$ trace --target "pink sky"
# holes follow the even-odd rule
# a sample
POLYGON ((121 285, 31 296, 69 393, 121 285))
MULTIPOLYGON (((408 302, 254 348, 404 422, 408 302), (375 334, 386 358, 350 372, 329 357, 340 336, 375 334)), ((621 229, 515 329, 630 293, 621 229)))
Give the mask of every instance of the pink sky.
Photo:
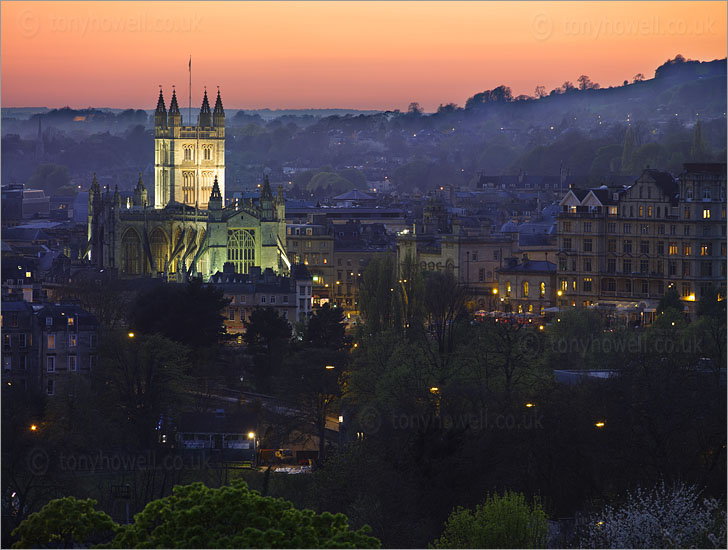
POLYGON ((517 94, 532 94, 537 84, 551 89, 584 73, 603 86, 616 85, 640 72, 651 78, 656 67, 679 53, 690 59, 709 60, 726 57, 726 2, 144 2, 5 2, 0 7, 2 106, 154 108, 160 83, 168 99, 175 83, 186 106, 189 54, 193 64, 193 105, 200 106, 203 85, 221 87, 226 108, 319 108, 404 109, 414 100, 429 111, 448 101, 462 105, 473 94, 505 83, 517 94))

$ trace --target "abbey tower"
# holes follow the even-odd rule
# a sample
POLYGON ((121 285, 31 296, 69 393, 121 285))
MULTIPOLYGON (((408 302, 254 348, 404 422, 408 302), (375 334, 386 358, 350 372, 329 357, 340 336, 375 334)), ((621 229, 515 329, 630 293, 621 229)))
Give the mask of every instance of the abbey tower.
POLYGON ((196 125, 184 125, 174 89, 168 113, 161 88, 155 114, 155 192, 154 207, 159 210, 171 203, 177 202, 207 210, 210 195, 216 178, 223 199, 225 195, 225 116, 219 89, 214 109, 211 113, 206 90, 196 125))

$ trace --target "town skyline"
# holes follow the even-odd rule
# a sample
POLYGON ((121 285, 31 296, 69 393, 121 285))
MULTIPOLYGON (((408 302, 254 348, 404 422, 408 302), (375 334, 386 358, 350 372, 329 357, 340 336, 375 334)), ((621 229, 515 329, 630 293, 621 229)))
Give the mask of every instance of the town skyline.
POLYGON ((169 98, 173 84, 186 108, 189 82, 188 63, 191 55, 193 107, 201 102, 203 86, 221 88, 227 108, 403 110, 413 101, 431 113, 441 104, 454 103, 462 106, 467 98, 485 89, 508 85, 515 95, 533 95, 536 86, 554 89, 585 74, 603 87, 620 85, 640 72, 650 79, 653 69, 677 54, 703 62, 725 56, 725 2, 533 3, 476 2, 378 3, 283 2, 263 3, 11 2, 2 4, 2 107, 69 107, 150 108, 160 83, 169 98))

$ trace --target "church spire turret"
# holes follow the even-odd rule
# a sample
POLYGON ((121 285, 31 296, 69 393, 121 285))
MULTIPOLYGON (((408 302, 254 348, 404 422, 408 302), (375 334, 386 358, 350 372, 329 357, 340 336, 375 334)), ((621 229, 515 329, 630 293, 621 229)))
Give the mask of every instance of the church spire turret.
POLYGON ((221 210, 222 208, 223 199, 218 182, 217 175, 215 177, 211 193, 208 202, 208 209, 213 210, 221 210))
POLYGON ((203 100, 199 117, 199 127, 208 127, 212 126, 212 121, 211 112, 208 100, 206 89, 205 90, 203 100))
POLYGON ((268 176, 266 174, 261 190, 259 202, 259 206, 262 211, 262 217, 266 220, 273 220, 273 196, 271 190, 268 176))
POLYGON ((181 126, 181 115, 178 104, 176 95, 176 91, 173 87, 173 93, 170 105, 168 120, 169 126, 181 126))
POLYGON ((134 193, 134 206, 146 207, 148 204, 147 192, 145 187, 143 183, 142 174, 140 171, 138 182, 135 188, 134 193))
POLYGON ((158 101, 157 106, 155 112, 155 129, 158 128, 162 129, 167 127, 167 112, 164 101, 163 92, 161 85, 160 84, 160 89, 158 101))
POLYGON ((225 119, 225 115, 221 98, 220 91, 218 87, 217 97, 214 109, 213 120, 215 128, 224 127, 225 119))

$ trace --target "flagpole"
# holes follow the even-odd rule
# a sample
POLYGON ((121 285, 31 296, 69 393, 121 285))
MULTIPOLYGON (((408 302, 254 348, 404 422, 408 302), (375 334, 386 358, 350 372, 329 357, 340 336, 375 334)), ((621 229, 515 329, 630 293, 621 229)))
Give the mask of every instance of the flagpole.
POLYGON ((191 56, 190 54, 189 66, 188 64, 189 72, 189 100, 188 115, 189 125, 192 126, 191 111, 191 56))

